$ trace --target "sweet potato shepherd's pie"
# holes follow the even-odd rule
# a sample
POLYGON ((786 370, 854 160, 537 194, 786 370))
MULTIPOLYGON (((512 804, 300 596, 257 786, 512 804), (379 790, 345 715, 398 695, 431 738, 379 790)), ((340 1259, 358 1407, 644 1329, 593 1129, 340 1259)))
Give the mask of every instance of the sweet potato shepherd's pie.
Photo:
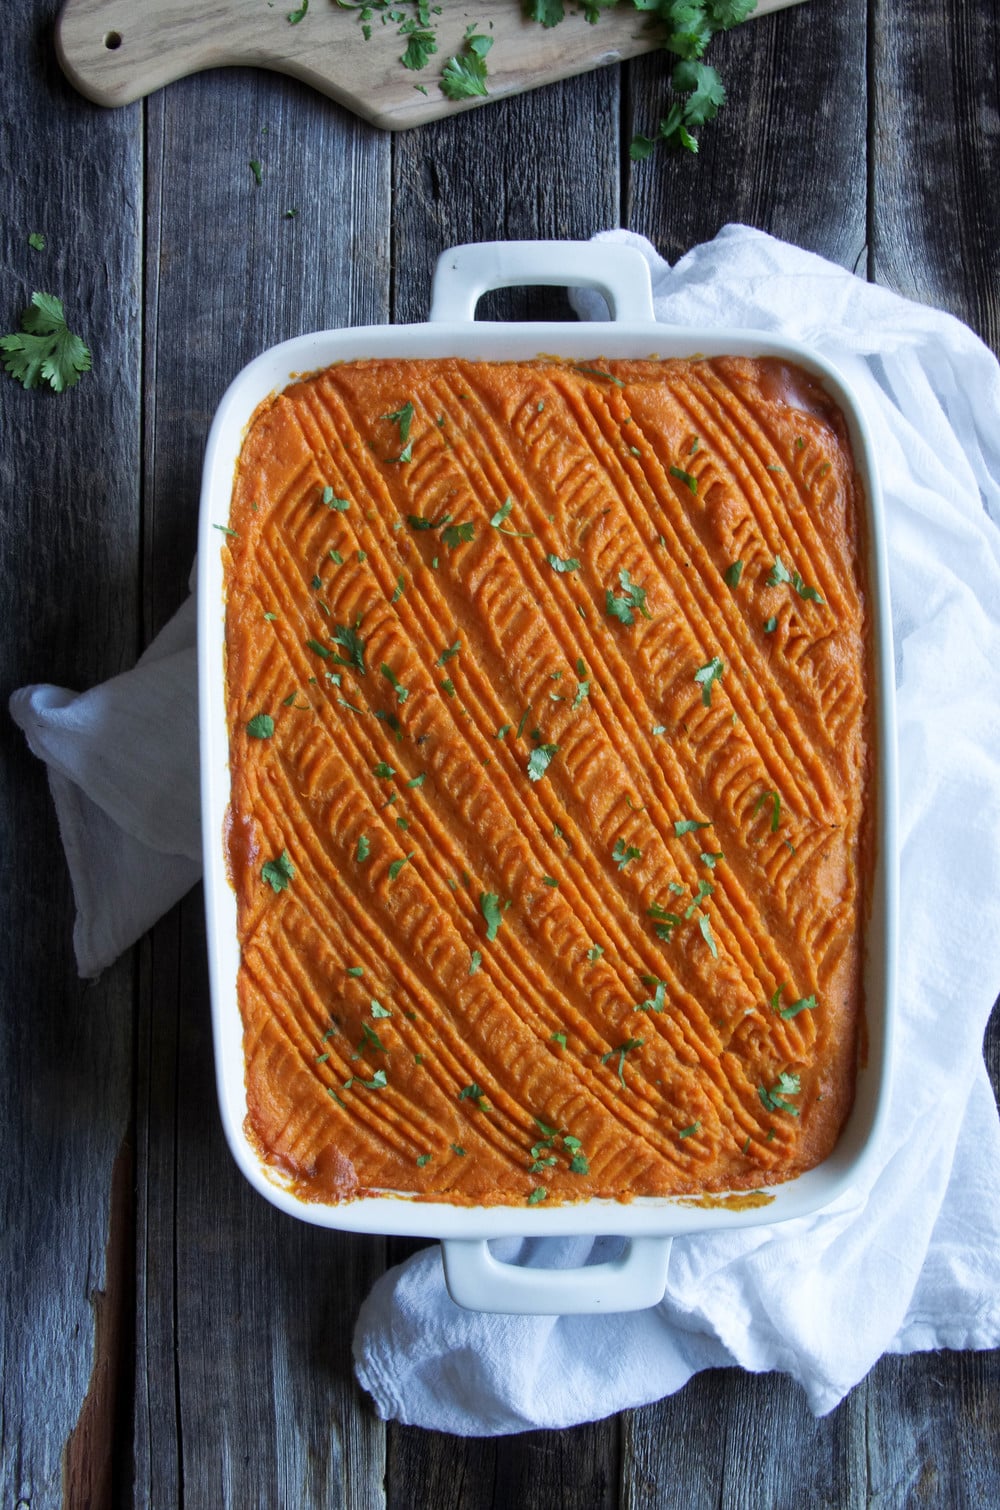
POLYGON ((330 367, 261 404, 245 436, 225 539, 227 694, 232 784, 226 843, 238 910, 249 1135, 264 1162, 303 1199, 331 1203, 383 1191, 457 1204, 516 1205, 753 1190, 798 1175, 831 1152, 851 1105, 862 1042, 861 947, 871 846, 871 731, 862 501, 842 416, 815 379, 777 360, 723 359, 582 362, 369 360, 330 367))

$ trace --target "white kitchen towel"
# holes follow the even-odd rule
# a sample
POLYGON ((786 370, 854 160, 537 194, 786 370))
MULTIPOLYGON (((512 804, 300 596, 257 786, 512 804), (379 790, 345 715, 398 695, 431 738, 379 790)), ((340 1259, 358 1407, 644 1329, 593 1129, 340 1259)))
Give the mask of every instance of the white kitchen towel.
MULTIPOLYGON (((1000 1127, 981 1056, 982 1034, 1000 982, 1000 369, 988 350, 956 320, 866 284, 834 265, 747 228, 729 227, 670 269, 641 238, 609 232, 641 248, 652 269, 657 317, 675 324, 758 328, 805 340, 838 364, 860 397, 875 437, 886 501, 895 639, 900 782, 901 951, 897 1042, 890 1115, 869 1183, 823 1215, 745 1234, 672 1241, 664 1302, 642 1314, 561 1318, 494 1317, 460 1310, 446 1296, 438 1249, 427 1249, 377 1282, 360 1315, 355 1340, 356 1372, 384 1416, 462 1434, 488 1434, 573 1424, 661 1398, 702 1368, 736 1363, 756 1371, 782 1369, 800 1381, 818 1414, 831 1409, 884 1352, 1000 1345, 1000 1127)), ((193 614, 187 605, 132 672, 82 696, 40 686, 15 693, 11 709, 49 770, 78 908, 75 936, 81 975, 96 974, 198 876, 196 682, 193 614)), ((499 1256, 536 1264, 574 1264, 605 1257, 608 1242, 545 1240, 497 1245, 499 1256)), ((597 301, 578 296, 584 318, 601 314, 597 301)))
POLYGON ((191 596, 150 645, 134 669, 82 694, 45 684, 20 688, 10 698, 10 712, 23 731, 33 752, 46 763, 76 905, 73 939, 79 975, 94 979, 193 886, 201 876, 195 600, 191 596))
MULTIPOLYGON (((609 232, 643 251, 651 268, 657 318, 675 325, 760 329, 806 342, 834 361, 857 392, 872 430, 885 493, 895 643, 900 791, 901 946, 896 1053, 887 1125, 866 1185, 821 1215, 750 1232, 672 1240, 665 1297, 658 1307, 636 1314, 563 1317, 488 1316, 461 1310, 447 1297, 438 1248, 426 1249, 378 1281, 362 1310, 355 1336, 356 1372, 383 1416, 459 1434, 494 1434, 579 1423, 664 1397, 705 1366, 740 1365, 752 1371, 783 1370, 800 1382, 815 1413, 830 1411, 886 1352, 1000 1346, 1000 1125, 981 1054, 984 1028, 1000 983, 1000 368, 991 353, 957 320, 867 284, 837 266, 750 229, 733 226, 670 267, 639 236, 609 232)), ((590 1240, 495 1243, 497 1257, 533 1264, 572 1265, 604 1256, 590 1240)), ((575 300, 585 319, 604 313, 598 297, 580 293, 575 300)))

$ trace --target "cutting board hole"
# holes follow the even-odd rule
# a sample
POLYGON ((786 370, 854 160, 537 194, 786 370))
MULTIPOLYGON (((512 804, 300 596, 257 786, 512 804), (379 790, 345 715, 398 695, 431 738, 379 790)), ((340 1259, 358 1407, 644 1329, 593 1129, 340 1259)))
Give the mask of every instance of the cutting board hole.
POLYGON ((123 40, 122 35, 116 31, 109 31, 104 38, 104 45, 107 50, 116 51, 122 46, 123 40))

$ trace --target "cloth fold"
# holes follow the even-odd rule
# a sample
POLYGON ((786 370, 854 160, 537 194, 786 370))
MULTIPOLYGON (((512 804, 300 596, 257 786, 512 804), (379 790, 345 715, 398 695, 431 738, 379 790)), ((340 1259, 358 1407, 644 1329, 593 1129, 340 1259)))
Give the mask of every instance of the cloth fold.
MULTIPOLYGON (((885 497, 896 657, 901 937, 896 1049, 888 1118, 865 1184, 817 1216, 744 1232, 672 1240, 664 1301, 649 1311, 620 1316, 504 1317, 462 1311, 447 1297, 438 1248, 425 1249, 378 1281, 361 1310, 355 1335, 355 1371, 385 1417, 470 1436, 567 1426, 662 1398, 704 1367, 738 1365, 753 1371, 783 1370, 800 1382, 815 1413, 830 1411, 885 1352, 1000 1345, 1000 1126, 980 1048, 1000 974, 1000 368, 989 350, 957 320, 870 285, 822 259, 744 227, 731 226, 669 268, 643 239, 622 231, 605 234, 639 247, 651 267, 657 319, 675 324, 764 330, 805 341, 837 364, 861 400, 874 437, 885 497)), ((188 604, 130 673, 83 695, 37 686, 13 694, 11 711, 48 769, 78 906, 74 938, 81 975, 97 974, 199 875, 196 679, 193 614, 188 604)), ((497 1243, 498 1256, 519 1262, 569 1266, 603 1258, 611 1241, 541 1239, 497 1243)), ((583 291, 573 297, 583 319, 602 317, 601 301, 583 291)))

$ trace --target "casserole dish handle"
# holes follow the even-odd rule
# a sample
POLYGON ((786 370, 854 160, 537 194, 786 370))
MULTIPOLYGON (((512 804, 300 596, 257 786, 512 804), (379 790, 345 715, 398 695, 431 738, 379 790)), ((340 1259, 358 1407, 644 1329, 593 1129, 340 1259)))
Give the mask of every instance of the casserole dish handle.
POLYGON ((670 1242, 661 1237, 636 1237, 627 1242, 620 1257, 612 1261, 575 1268, 538 1268, 504 1263, 494 1257, 486 1240, 443 1240, 442 1251, 446 1283, 452 1299, 461 1307, 494 1313, 544 1315, 621 1312, 648 1308, 663 1299, 670 1242))
POLYGON ((636 248, 609 243, 574 241, 502 241, 466 244, 451 248, 439 256, 433 279, 429 319, 433 322, 467 323, 473 320, 478 299, 489 290, 519 286, 542 286, 591 288, 601 293, 608 303, 614 322, 645 325, 654 322, 650 273, 646 260, 636 248))

